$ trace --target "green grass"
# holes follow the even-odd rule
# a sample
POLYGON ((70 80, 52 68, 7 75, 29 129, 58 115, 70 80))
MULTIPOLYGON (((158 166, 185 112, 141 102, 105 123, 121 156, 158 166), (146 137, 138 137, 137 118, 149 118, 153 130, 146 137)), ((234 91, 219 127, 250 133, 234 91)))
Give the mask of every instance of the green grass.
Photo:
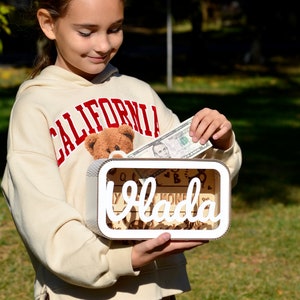
POLYGON ((180 296, 178 300, 218 299, 222 300, 271 299, 299 299, 300 287, 299 283, 300 277, 299 269, 300 263, 300 254, 298 249, 300 227, 299 220, 300 206, 285 206, 281 204, 276 204, 245 212, 233 212, 231 229, 224 237, 205 246, 187 253, 189 274, 191 279, 192 291, 185 295, 180 296))
MULTIPOLYGON (((179 300, 222 300, 248 300, 281 300, 300 299, 300 263, 299 240, 300 224, 299 220, 300 210, 299 159, 300 153, 298 143, 300 128, 300 68, 294 65, 291 67, 279 68, 274 71, 264 70, 244 70, 224 76, 174 77, 174 91, 168 91, 163 84, 154 82, 153 85, 167 105, 175 111, 183 121, 204 106, 219 109, 231 120, 239 143, 243 152, 243 162, 238 184, 233 191, 232 207, 233 211, 230 230, 224 237, 187 253, 188 265, 192 291, 178 297, 179 300)), ((32 299, 33 272, 23 246, 15 230, 4 201, 0 197, 0 267, 1 271, 0 292, 0 300, 32 299)), ((10 107, 13 102, 15 88, 2 87, 0 77, 0 123, 1 145, 4 145, 10 107)), ((4 167, 5 149, 1 147, 1 166, 4 167)))
POLYGON ((2 196, 0 198, 0 267, 1 271, 0 290, 0 299, 3 300, 32 299, 34 273, 27 254, 23 245, 17 233, 4 200, 2 196))

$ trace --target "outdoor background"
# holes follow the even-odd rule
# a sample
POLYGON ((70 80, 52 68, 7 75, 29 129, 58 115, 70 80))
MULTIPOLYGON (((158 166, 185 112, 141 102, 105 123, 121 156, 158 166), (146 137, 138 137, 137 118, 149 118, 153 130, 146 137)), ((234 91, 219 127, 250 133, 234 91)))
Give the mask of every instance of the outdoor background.
MULTIPOLYGON (((255 300, 300 299, 300 205, 299 159, 300 149, 298 144, 300 128, 300 48, 299 31, 300 19, 296 1, 269 1, 247 0, 236 1, 214 0, 201 0, 172 1, 173 51, 172 88, 167 86, 166 24, 167 12, 167 1, 151 1, 127 0, 126 23, 124 28, 125 38, 124 43, 113 63, 124 73, 135 76, 150 83, 168 106, 176 112, 182 121, 191 116, 201 108, 207 106, 222 111, 232 122, 236 137, 243 151, 243 161, 238 184, 232 191, 232 216, 230 229, 224 237, 187 253, 188 267, 192 288, 191 292, 178 297, 179 300, 217 299, 228 300, 255 300)), ((0 1, 0 171, 2 175, 5 165, 7 131, 10 110, 19 84, 28 77, 37 49, 36 42, 39 33, 34 28, 34 16, 26 10, 30 1, 0 1)), ((0 300, 31 299, 34 274, 25 250, 16 231, 3 197, 0 197, 0 300)))

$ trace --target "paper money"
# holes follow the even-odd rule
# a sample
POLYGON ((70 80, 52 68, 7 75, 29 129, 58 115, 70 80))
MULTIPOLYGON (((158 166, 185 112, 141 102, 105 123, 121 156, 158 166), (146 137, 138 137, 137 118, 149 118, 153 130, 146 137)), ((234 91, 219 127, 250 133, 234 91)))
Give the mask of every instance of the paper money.
POLYGON ((193 142, 191 137, 189 135, 189 130, 192 119, 191 117, 169 132, 159 137, 154 141, 134 150, 126 155, 130 158, 190 158, 194 158, 211 147, 213 146, 210 141, 203 145, 198 142, 197 143, 193 142))
MULTIPOLYGON (((203 152, 213 146, 210 141, 203 145, 198 142, 193 142, 189 134, 189 130, 192 118, 191 117, 169 132, 161 136, 154 141, 143 146, 127 154, 127 157, 132 158, 154 158, 158 159, 175 158, 182 158, 186 159, 190 158, 194 158, 198 156, 203 152)), ((141 178, 155 177, 166 170, 157 168, 158 162, 153 169, 135 169, 141 178)))

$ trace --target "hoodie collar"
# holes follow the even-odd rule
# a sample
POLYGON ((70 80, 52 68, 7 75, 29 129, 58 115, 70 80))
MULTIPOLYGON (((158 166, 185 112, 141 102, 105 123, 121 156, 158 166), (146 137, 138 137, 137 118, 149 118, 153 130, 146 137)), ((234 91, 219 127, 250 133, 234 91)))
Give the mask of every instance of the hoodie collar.
POLYGON ((110 79, 112 76, 120 74, 117 68, 110 64, 108 64, 105 69, 94 78, 91 82, 95 84, 103 83, 104 82, 110 79))

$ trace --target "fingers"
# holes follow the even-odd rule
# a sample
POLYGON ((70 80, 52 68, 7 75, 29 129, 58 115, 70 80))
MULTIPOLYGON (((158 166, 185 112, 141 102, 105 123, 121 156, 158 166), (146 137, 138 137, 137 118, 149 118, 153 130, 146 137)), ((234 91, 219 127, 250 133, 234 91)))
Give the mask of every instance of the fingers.
POLYGON ((131 254, 133 268, 139 268, 156 259, 159 255, 159 253, 163 251, 164 247, 166 247, 169 242, 170 242, 171 236, 169 233, 162 233, 158 238, 147 240, 138 244, 135 245, 132 250, 132 256, 131 254))
POLYGON ((208 241, 191 240, 187 241, 177 240, 178 241, 173 241, 168 244, 163 250, 169 254, 171 254, 178 253, 193 249, 194 248, 202 245, 208 243, 208 241))
POLYGON ((134 269, 139 268, 162 256, 183 252, 204 244, 208 242, 204 241, 171 241, 171 235, 168 233, 164 233, 157 237, 158 238, 148 240, 135 245, 132 251, 132 265, 134 269))
POLYGON ((190 128, 190 135, 192 138, 193 142, 199 142, 204 145, 209 139, 217 140, 222 138, 225 139, 230 139, 232 126, 231 124, 224 115, 220 113, 216 110, 212 110, 207 108, 204 108, 197 113, 193 118, 190 128))
POLYGON ((145 241, 145 249, 147 253, 161 252, 165 248, 167 247, 171 240, 171 235, 168 233, 164 233, 160 235, 157 238, 148 240, 149 241, 145 241))

